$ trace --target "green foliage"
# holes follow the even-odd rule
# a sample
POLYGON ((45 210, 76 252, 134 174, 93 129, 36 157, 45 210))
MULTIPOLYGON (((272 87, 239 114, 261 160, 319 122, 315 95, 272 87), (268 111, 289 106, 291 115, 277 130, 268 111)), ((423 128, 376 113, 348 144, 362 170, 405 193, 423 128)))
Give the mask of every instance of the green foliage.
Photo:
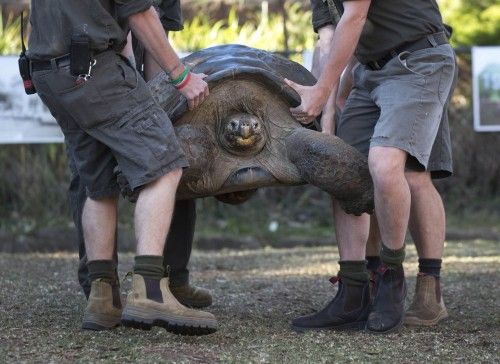
POLYGON ((455 46, 482 45, 496 45, 500 44, 500 5, 497 0, 439 0, 440 7, 445 21, 454 28, 454 34, 452 41, 455 46))
MULTIPOLYGON (((281 14, 269 14, 267 7, 263 2, 260 14, 256 14, 254 18, 243 23, 239 20, 236 6, 229 11, 227 18, 215 22, 206 14, 199 14, 191 20, 185 22, 183 31, 171 33, 171 41, 176 49, 187 51, 192 51, 221 44, 242 44, 252 47, 273 51, 283 51, 285 47, 283 20, 281 14)), ((304 11, 298 2, 287 2, 284 7, 287 13, 288 43, 289 49, 298 52, 314 48, 314 35, 311 24, 311 11, 304 11)))
POLYGON ((21 49, 20 25, 21 23, 20 17, 16 18, 9 16, 4 24, 1 14, 1 6, 0 9, 0 55, 10 55, 19 53, 21 49))
POLYGON ((67 209, 66 192, 69 179, 69 170, 67 166, 66 155, 63 144, 44 144, 40 145, 6 145, 0 146, 0 230, 12 230, 25 233, 48 223, 56 223, 61 219, 66 220, 69 215, 67 209))

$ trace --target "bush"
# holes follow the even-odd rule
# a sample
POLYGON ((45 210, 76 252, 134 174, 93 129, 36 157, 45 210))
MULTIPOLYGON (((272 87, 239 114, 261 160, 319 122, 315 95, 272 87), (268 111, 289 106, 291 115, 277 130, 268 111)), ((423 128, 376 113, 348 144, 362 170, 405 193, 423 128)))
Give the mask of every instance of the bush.
MULTIPOLYGON (((283 17, 277 14, 269 14, 267 6, 264 1, 260 13, 243 23, 239 21, 237 7, 232 7, 229 12, 227 18, 214 22, 209 15, 200 14, 185 22, 183 31, 170 33, 172 43, 176 49, 187 51, 193 51, 221 44, 241 44, 270 51, 285 51, 285 45, 283 17)), ((301 4, 297 2, 285 2, 285 9, 287 14, 288 46, 294 52, 300 53, 305 50, 314 48, 315 37, 311 27, 311 10, 304 11, 301 4)))
POLYGON ((21 21, 20 17, 14 18, 12 15, 8 17, 4 25, 3 17, 1 16, 2 12, 0 6, 0 55, 10 55, 19 53, 21 49, 21 45, 20 28, 21 21))
POLYGON ((487 45, 498 45, 500 42, 500 6, 497 0, 440 0, 439 2, 442 12, 444 20, 454 28, 454 34, 452 40, 452 44, 456 46, 487 45))

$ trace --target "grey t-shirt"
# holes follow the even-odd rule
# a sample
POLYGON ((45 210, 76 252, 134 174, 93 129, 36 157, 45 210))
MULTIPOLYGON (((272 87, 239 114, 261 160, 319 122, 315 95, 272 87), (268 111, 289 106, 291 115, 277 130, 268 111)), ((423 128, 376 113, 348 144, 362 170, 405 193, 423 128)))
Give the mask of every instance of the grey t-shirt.
POLYGON ((128 30, 127 20, 129 16, 149 9, 152 5, 152 0, 31 0, 31 19, 32 31, 29 41, 29 55, 32 59, 41 60, 46 60, 67 54, 70 50, 71 36, 75 34, 88 35, 91 42, 91 49, 95 51, 103 51, 110 48, 120 51, 124 47, 128 30))
MULTIPOLYGON (((415 41, 427 35, 445 30, 439 8, 435 0, 372 0, 367 19, 356 50, 356 56, 361 63, 365 64, 371 61, 377 60, 384 56, 393 49, 405 43, 415 41)), ((340 0, 343 2, 357 0, 340 0)))

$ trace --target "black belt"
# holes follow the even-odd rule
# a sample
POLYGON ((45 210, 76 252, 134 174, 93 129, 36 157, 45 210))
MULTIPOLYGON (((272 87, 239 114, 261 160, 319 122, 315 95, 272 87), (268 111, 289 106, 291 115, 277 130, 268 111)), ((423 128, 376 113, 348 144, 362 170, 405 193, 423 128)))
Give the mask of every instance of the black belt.
POLYGON ((41 71, 52 70, 52 65, 53 63, 58 67, 69 65, 70 61, 70 56, 69 54, 50 60, 44 61, 40 61, 32 60, 31 63, 31 68, 32 72, 41 71))
POLYGON ((414 42, 404 44, 400 46, 395 48, 389 52, 384 56, 377 60, 366 63, 367 67, 375 71, 380 70, 391 60, 398 55, 403 52, 411 52, 432 47, 436 47, 440 45, 447 44, 448 40, 444 32, 440 32, 429 35, 414 42))
MULTIPOLYGON (((41 71, 52 70, 53 67, 52 64, 55 63, 56 68, 66 66, 70 64, 70 53, 62 56, 48 60, 43 61, 31 60, 31 68, 32 72, 41 71)), ((103 53, 108 51, 112 49, 108 49, 99 51, 93 51, 91 55, 92 58, 97 56, 102 53, 103 53)))

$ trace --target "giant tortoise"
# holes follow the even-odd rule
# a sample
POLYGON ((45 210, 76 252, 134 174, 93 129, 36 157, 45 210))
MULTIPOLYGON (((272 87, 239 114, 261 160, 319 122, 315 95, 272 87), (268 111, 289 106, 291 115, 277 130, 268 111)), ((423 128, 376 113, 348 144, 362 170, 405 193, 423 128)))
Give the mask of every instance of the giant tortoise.
POLYGON ((306 85, 312 85, 316 81, 312 74, 299 64, 268 52, 239 45, 223 45, 195 52, 182 60, 196 73, 206 73, 211 95, 195 110, 189 112, 186 100, 167 80, 163 73, 148 83, 156 100, 169 114, 190 165, 183 175, 177 198, 182 199, 215 196, 228 203, 242 202, 258 188, 269 186, 312 184, 327 192, 338 200, 346 212, 356 214, 373 211, 373 188, 365 157, 338 138, 304 127, 291 116, 289 108, 300 104, 300 98, 296 92, 284 83, 284 78, 306 85))

